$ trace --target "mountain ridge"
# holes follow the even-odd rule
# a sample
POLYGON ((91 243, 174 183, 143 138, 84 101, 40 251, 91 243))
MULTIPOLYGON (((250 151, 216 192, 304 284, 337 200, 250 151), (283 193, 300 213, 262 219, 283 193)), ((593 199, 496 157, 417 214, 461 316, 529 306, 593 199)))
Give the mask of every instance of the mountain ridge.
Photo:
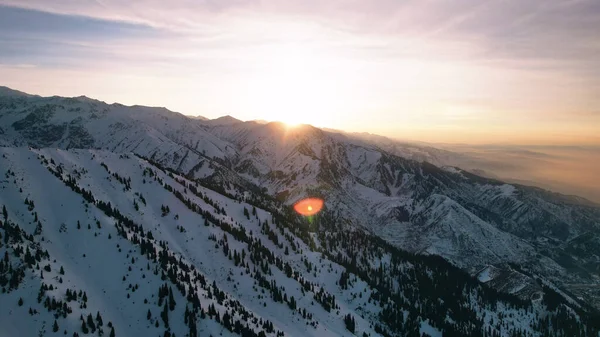
MULTIPOLYGON (((373 336, 432 336, 493 335, 508 336, 525 333, 535 336, 578 333, 597 335, 600 328, 578 301, 563 299, 548 286, 540 285, 533 291, 538 297, 533 303, 495 292, 437 256, 421 256, 403 252, 364 232, 343 230, 327 210, 314 224, 287 212, 271 211, 225 196, 169 170, 134 155, 100 150, 33 149, 6 147, 0 148, 2 177, 1 181, 0 248, 0 272, 1 299, 6 305, 0 306, 0 334, 56 335, 100 335, 131 336, 155 334, 185 336, 209 335, 276 336, 335 336, 351 334, 373 336), (562 323, 550 329, 546 324, 546 319, 562 323)), ((266 205, 257 196, 251 196, 252 203, 266 205)))
MULTIPOLYGON (((450 153, 393 143, 385 150, 380 144, 346 134, 333 134, 311 126, 289 128, 280 123, 264 124, 227 119, 230 123, 213 123, 192 119, 165 109, 135 106, 129 107, 70 99, 52 98, 18 102, 9 97, 0 100, 0 144, 41 147, 102 149, 118 153, 134 153, 225 193, 239 193, 242 188, 263 191, 288 205, 308 195, 322 197, 326 202, 326 207, 335 213, 339 222, 368 231, 408 251, 440 255, 473 274, 487 265, 515 263, 562 286, 569 284, 592 284, 598 280, 598 255, 590 246, 599 239, 597 234, 600 212, 593 204, 535 188, 506 184, 498 180, 480 177, 462 169, 442 167, 413 159, 450 153), (54 138, 40 131, 55 130, 54 138), (504 238, 490 241, 486 238, 504 238), (492 254, 488 251, 506 253, 492 254)), ((574 289, 581 297, 595 299, 591 289, 574 289)))

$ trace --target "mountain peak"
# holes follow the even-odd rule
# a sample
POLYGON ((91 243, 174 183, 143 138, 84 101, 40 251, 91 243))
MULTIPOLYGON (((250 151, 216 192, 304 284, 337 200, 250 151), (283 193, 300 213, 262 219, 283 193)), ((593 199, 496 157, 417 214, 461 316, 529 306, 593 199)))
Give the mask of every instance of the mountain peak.
POLYGON ((215 125, 227 125, 241 123, 242 121, 235 118, 229 115, 227 115, 214 119, 209 120, 206 122, 208 122, 215 125))
POLYGON ((28 94, 24 92, 9 88, 9 87, 4 86, 0 86, 0 96, 11 97, 32 97, 33 95, 28 94))
POLYGON ((199 115, 195 116, 197 115, 188 115, 186 116, 192 119, 203 121, 209 121, 209 119, 203 116, 199 115))

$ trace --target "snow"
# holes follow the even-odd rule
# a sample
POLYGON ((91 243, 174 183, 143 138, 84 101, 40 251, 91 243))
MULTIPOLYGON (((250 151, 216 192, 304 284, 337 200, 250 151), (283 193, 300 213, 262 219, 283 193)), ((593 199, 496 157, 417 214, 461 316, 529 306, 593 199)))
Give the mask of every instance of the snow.
POLYGON ((432 337, 442 337, 442 332, 437 329, 431 326, 427 320, 426 321, 422 321, 421 324, 419 332, 420 334, 424 334, 424 333, 432 337))
MULTIPOLYGON (((341 308, 339 314, 326 312, 318 305, 313 304, 312 296, 301 294, 299 285, 274 268, 272 278, 291 295, 297 299, 298 306, 307 308, 319 322, 316 328, 308 328, 304 319, 288 309, 285 304, 269 302, 266 310, 254 287, 254 280, 248 275, 239 272, 208 237, 214 233, 219 239, 224 234, 214 226, 205 227, 200 219, 180 202, 169 196, 162 186, 143 174, 144 169, 152 166, 138 157, 93 150, 66 151, 45 149, 37 150, 2 148, 0 152, 8 158, 0 163, 0 172, 15 171, 17 184, 3 181, 0 202, 10 210, 10 218, 32 231, 31 215, 22 201, 25 197, 36 201, 35 211, 43 225, 43 245, 51 257, 52 273, 45 273, 44 282, 57 288, 51 293, 57 296, 72 288, 85 290, 88 296, 88 310, 73 308, 74 313, 65 320, 59 320, 60 330, 78 331, 80 314, 101 312, 104 320, 114 323, 119 336, 133 336, 155 334, 158 330, 145 317, 149 308, 157 318, 158 310, 155 305, 143 303, 144 299, 151 299, 163 281, 153 275, 154 264, 150 262, 150 271, 146 270, 146 260, 137 258, 133 266, 129 261, 139 249, 117 234, 113 220, 94 207, 85 207, 80 197, 51 175, 38 158, 38 154, 51 159, 67 173, 79 172, 78 185, 94 192, 96 198, 118 206, 122 213, 153 232, 155 238, 167 243, 168 247, 207 276, 209 282, 215 281, 230 296, 241 303, 249 310, 272 321, 276 329, 281 329, 291 336, 336 336, 344 334, 342 316, 361 307, 369 317, 375 314, 374 307, 366 303, 367 295, 360 302, 339 291, 335 283, 342 268, 334 263, 331 269, 325 269, 319 253, 311 253, 303 243, 296 241, 311 262, 322 269, 316 278, 311 273, 303 276, 336 294, 341 308), (103 162, 110 171, 131 179, 132 190, 128 191, 102 167, 103 162), (134 210, 133 201, 138 200, 135 193, 143 195, 147 204, 139 206, 139 211, 134 210), (160 204, 169 205, 172 216, 161 217, 160 204), (59 284, 57 272, 61 265, 65 268, 64 282, 59 284), (142 285, 135 293, 128 289, 129 283, 142 285), (179 233, 177 226, 185 227, 185 233, 179 233), (96 227, 96 219, 100 222, 101 228, 96 227), (75 228, 78 220, 82 229, 75 228), (233 283, 227 280, 233 275, 233 283)), ((25 335, 35 335, 44 328, 49 335, 54 318, 43 313, 28 322, 28 305, 36 303, 35 296, 42 280, 31 274, 23 286, 5 299, 14 303, 22 296, 27 304, 22 307, 4 306, 0 309, 1 334, 19 331, 25 335), (23 320, 14 320, 15 309, 23 320)), ((243 214, 243 207, 251 209, 250 205, 232 200, 213 191, 200 187, 200 192, 227 209, 227 215, 218 216, 236 226, 243 224, 247 231, 259 232, 262 219, 270 219, 267 211, 257 209, 257 219, 246 220, 243 214)), ((209 320, 198 327, 200 332, 220 334, 223 328, 209 320)), ((184 187, 162 172, 155 170, 162 180, 183 193, 184 187)), ((226 233, 230 249, 241 251, 245 246, 226 233)), ((360 330, 375 335, 369 328, 370 324, 355 314, 360 330)), ((284 257, 282 249, 263 237, 264 246, 284 257)), ((186 196, 205 209, 213 208, 188 191, 186 196)), ((287 259, 297 268, 301 268, 300 256, 293 254, 287 259)), ((183 336, 185 327, 172 322, 172 331, 183 336)), ((183 317, 183 306, 178 306, 171 317, 183 317)), ((364 289, 367 284, 356 282, 355 289, 364 289)), ((184 299, 177 293, 176 301, 184 304, 184 299)), ((203 307, 212 301, 202 298, 203 307)))
POLYGON ((452 173, 457 174, 461 174, 461 170, 455 167, 449 166, 442 166, 441 168, 446 171, 452 173))
POLYGON ((489 282, 492 278, 490 275, 490 269, 489 267, 485 267, 477 276, 478 280, 483 283, 489 282))
POLYGON ((489 192, 491 191, 498 192, 500 196, 507 197, 511 196, 515 193, 516 189, 515 186, 508 184, 504 184, 500 185, 482 185, 481 187, 482 191, 489 192))

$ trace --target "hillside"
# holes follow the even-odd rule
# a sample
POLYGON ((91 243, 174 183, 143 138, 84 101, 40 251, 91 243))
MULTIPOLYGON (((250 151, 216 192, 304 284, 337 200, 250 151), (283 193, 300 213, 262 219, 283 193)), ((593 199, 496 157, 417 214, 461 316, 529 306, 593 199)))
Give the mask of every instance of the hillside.
POLYGON ((545 285, 538 300, 526 301, 496 292, 439 258, 408 254, 364 232, 342 230, 327 212, 311 222, 285 211, 276 211, 277 203, 259 195, 246 196, 256 205, 229 198, 176 174, 166 171, 135 155, 117 154, 100 150, 37 150, 2 148, 0 169, 2 173, 0 202, 3 206, 0 253, 3 257, 0 282, 3 289, 0 319, 0 335, 81 335, 106 333, 117 336, 159 335, 193 336, 214 334, 314 336, 375 335, 488 336, 542 336, 545 330, 555 333, 597 335, 598 329, 586 310, 575 303, 569 303, 545 285))

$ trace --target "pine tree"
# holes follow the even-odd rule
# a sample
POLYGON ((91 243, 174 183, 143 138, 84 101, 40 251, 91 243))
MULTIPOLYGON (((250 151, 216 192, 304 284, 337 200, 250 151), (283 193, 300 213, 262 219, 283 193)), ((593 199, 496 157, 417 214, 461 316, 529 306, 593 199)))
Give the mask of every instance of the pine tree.
POLYGON ((86 334, 90 333, 89 332, 89 330, 84 320, 82 320, 82 324, 81 328, 83 333, 86 334))
POLYGON ((98 310, 96 318, 97 326, 99 327, 103 326, 103 321, 101 316, 98 310))
POLYGON ((147 320, 150 320, 152 316, 150 309, 148 309, 147 316, 147 320))
POLYGON ((89 327, 92 333, 94 333, 96 329, 93 318, 91 314, 88 314, 87 319, 87 324, 89 327))
POLYGON ((223 320, 222 321, 225 328, 231 331, 232 330, 231 321, 231 317, 228 311, 227 310, 223 316, 223 320))
POLYGON ((59 327, 56 320, 55 319, 53 326, 53 332, 57 332, 59 329, 59 327))
POLYGON ((4 204, 3 207, 2 211, 4 219, 6 222, 8 215, 7 210, 4 204))
POLYGON ((18 303, 19 306, 22 306, 24 302, 22 298, 19 298, 18 303))
POLYGON ((61 265, 59 273, 62 275, 64 275, 65 274, 64 269, 61 265))
POLYGON ((291 296, 288 304, 291 309, 294 310, 296 309, 296 302, 294 296, 291 296))
POLYGON ((169 286, 169 308, 172 312, 175 309, 176 303, 174 299, 172 290, 169 286))
POLYGON ((168 307, 166 302, 164 305, 163 311, 161 313, 161 317, 164 323, 167 328, 169 327, 168 312, 168 307))
POLYGON ((344 318, 344 322, 347 330, 353 333, 355 332, 355 321, 351 314, 347 314, 344 318))

